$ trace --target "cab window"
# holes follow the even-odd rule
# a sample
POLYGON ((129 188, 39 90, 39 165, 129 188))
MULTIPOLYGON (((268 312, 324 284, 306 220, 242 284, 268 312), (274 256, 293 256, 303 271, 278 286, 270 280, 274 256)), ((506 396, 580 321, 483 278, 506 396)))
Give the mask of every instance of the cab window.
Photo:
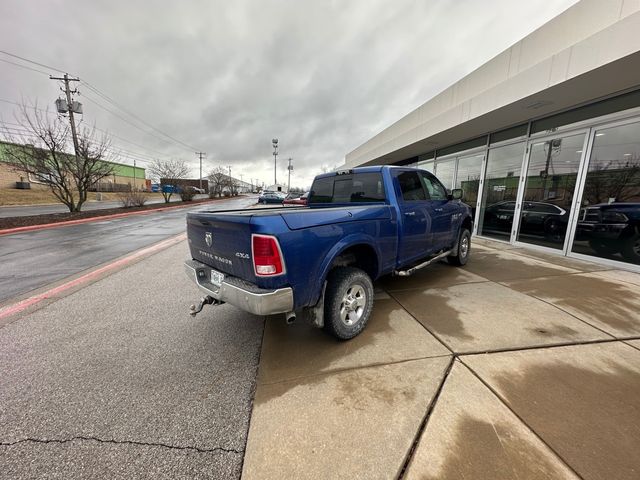
POLYGON ((426 196, 425 191, 421 183, 417 172, 413 171, 401 172, 397 177, 402 195, 404 201, 417 201, 426 200, 426 196))
POLYGON ((434 177, 424 172, 421 172, 420 175, 421 178, 430 200, 447 200, 447 195, 446 191, 440 182, 434 177))

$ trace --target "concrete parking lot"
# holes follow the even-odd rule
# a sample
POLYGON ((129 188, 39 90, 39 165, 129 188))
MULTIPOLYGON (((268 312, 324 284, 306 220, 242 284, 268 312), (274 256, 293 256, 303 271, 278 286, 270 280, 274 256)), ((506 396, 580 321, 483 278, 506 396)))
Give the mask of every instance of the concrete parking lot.
POLYGON ((385 278, 377 283, 374 313, 365 332, 350 342, 341 342, 304 325, 286 326, 281 319, 253 317, 227 305, 208 310, 193 320, 185 312, 199 294, 182 273, 185 241, 49 303, 20 314, 0 327, 0 478, 239 478, 428 478, 533 478, 636 479, 640 470, 640 275, 593 264, 553 257, 492 242, 476 241, 470 262, 463 270, 441 263, 408 278, 385 278))

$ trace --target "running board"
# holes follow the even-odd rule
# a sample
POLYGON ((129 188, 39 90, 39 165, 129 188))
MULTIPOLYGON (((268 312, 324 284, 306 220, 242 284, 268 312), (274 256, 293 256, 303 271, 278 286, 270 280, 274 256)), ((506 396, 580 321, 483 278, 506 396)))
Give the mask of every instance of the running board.
POLYGON ((407 270, 394 270, 393 274, 397 276, 409 276, 421 269, 445 257, 450 255, 454 250, 449 250, 444 252, 443 252, 428 260, 407 270))

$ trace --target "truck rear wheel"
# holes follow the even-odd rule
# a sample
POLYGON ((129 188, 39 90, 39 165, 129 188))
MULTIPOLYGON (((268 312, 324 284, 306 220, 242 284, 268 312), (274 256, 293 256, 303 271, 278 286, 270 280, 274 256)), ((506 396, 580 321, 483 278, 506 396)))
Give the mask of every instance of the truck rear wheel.
POLYGON ((373 284, 367 273, 360 269, 352 267, 337 267, 329 274, 325 296, 325 316, 324 329, 337 338, 343 340, 351 339, 360 333, 366 326, 373 306, 373 284))
POLYGON ((456 249, 451 255, 447 257, 448 262, 453 265, 458 266, 462 266, 466 264, 470 253, 471 245, 471 235, 470 231, 466 228, 462 228, 457 244, 456 249))

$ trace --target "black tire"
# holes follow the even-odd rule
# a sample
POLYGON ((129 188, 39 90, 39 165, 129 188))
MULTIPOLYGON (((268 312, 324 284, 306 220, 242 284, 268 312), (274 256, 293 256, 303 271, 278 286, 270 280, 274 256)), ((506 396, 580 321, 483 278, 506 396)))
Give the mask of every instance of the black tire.
POLYGON ((470 254, 471 246, 471 235, 470 231, 466 228, 462 228, 460 234, 456 247, 456 251, 447 257, 448 262, 452 265, 457 266, 464 266, 467 262, 470 254))
POLYGON ((338 267, 331 271, 328 277, 325 299, 324 329, 332 335, 341 340, 348 340, 358 335, 365 327, 369 319, 373 305, 373 284, 367 273, 360 269, 352 267, 338 267), (345 305, 348 300, 351 305, 345 305))
POLYGON ((640 264, 640 235, 637 234, 624 240, 621 251, 623 258, 631 263, 640 264))

